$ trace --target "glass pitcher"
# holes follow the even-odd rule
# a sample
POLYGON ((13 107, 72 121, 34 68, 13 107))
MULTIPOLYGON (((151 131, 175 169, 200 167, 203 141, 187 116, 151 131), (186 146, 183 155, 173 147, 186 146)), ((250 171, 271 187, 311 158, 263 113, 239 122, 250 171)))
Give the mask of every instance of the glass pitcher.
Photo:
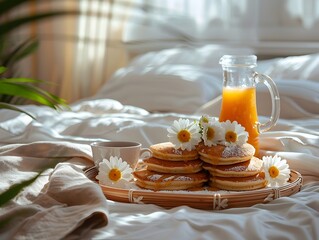
POLYGON ((255 156, 259 156, 259 134, 263 132, 267 131, 275 125, 279 117, 280 111, 280 100, 278 91, 276 85, 270 77, 256 72, 254 69, 257 65, 257 57, 254 55, 241 56, 229 55, 224 55, 219 62, 222 66, 223 70, 223 85, 221 110, 219 118, 220 121, 224 121, 228 120, 232 121, 236 121, 242 125, 249 134, 248 143, 252 144, 256 149, 255 156), (258 118, 256 100, 256 85, 259 83, 264 83, 267 87, 270 93, 272 105, 272 112, 269 121, 265 123, 259 123, 258 118))

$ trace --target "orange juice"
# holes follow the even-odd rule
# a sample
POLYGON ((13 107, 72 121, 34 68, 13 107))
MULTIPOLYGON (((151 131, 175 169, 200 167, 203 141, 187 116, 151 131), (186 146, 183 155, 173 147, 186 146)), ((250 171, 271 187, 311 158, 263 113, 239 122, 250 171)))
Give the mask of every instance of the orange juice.
POLYGON ((224 87, 222 94, 222 102, 221 111, 219 119, 221 122, 228 120, 232 121, 236 121, 243 126, 249 135, 248 142, 255 147, 256 151, 255 156, 258 156, 259 152, 258 136, 259 136, 256 123, 258 122, 257 108, 256 103, 256 89, 253 87, 249 88, 237 87, 224 87))

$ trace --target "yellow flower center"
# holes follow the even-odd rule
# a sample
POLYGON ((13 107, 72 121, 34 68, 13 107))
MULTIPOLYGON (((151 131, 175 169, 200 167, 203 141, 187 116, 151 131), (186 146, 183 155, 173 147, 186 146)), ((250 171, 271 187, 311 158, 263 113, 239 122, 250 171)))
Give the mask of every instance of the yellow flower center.
POLYGON ((215 134, 215 132, 213 128, 208 128, 207 131, 207 139, 213 139, 215 134))
POLYGON ((232 131, 227 131, 229 132, 226 132, 225 136, 225 140, 228 142, 236 142, 237 140, 237 135, 236 133, 232 131))
POLYGON ((275 166, 271 166, 268 171, 269 171, 270 177, 275 178, 279 175, 279 169, 275 166))
POLYGON ((113 168, 115 169, 111 169, 111 171, 109 173, 109 179, 111 179, 111 180, 116 182, 117 181, 121 179, 122 175, 121 171, 119 169, 113 168))
POLYGON ((189 131, 185 129, 180 131, 179 132, 177 136, 178 140, 181 142, 189 142, 191 138, 191 135, 189 131))
POLYGON ((209 122, 208 118, 204 117, 202 119, 203 124, 204 123, 208 123, 209 122))

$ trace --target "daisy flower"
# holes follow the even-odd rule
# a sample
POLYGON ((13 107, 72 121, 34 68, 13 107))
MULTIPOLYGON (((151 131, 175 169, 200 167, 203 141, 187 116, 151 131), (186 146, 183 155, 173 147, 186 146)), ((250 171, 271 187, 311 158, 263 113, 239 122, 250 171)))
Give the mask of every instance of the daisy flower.
POLYGON ((217 119, 211 118, 208 122, 202 125, 202 138, 204 142, 205 145, 211 147, 212 145, 215 146, 220 142, 224 140, 224 134, 225 136, 224 130, 221 125, 221 124, 217 119))
POLYGON ((273 187, 277 187, 282 186, 289 180, 290 176, 290 170, 286 160, 280 158, 282 157, 276 156, 273 157, 269 156, 265 156, 262 158, 263 162, 263 167, 268 185, 268 186, 273 187))
POLYGON ((200 127, 196 123, 188 121, 190 120, 188 119, 181 119, 177 120, 179 121, 175 120, 172 127, 167 128, 169 141, 174 144, 176 149, 180 148, 183 150, 187 149, 189 151, 195 148, 195 144, 196 146, 201 140, 200 127))
POLYGON ((113 186, 118 187, 125 187, 133 178, 132 171, 133 171, 131 167, 126 163, 128 162, 123 161, 122 158, 115 156, 116 157, 111 156, 110 159, 111 160, 103 159, 103 161, 99 163, 99 171, 97 176, 96 177, 101 185, 113 186))
POLYGON ((199 126, 202 127, 212 121, 216 120, 216 119, 211 117, 207 115, 202 115, 199 121, 199 126))
POLYGON ((248 132, 246 132, 244 127, 243 127, 236 121, 230 122, 232 121, 227 120, 226 122, 222 122, 221 124, 224 129, 224 137, 225 143, 223 143, 227 146, 236 145, 242 145, 247 142, 248 138, 248 132))

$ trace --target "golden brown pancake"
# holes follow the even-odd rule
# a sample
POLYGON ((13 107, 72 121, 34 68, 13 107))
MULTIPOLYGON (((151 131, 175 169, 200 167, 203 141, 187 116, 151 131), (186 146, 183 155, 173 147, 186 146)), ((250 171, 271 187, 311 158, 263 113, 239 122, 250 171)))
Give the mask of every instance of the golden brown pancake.
POLYGON ((152 151, 152 155, 153 157, 165 160, 176 161, 180 161, 195 160, 199 157, 198 153, 196 149, 189 151, 187 150, 175 149, 174 145, 170 142, 165 142, 156 144, 150 146, 150 150, 152 151))
POLYGON ((207 163, 215 165, 226 165, 235 164, 237 163, 244 162, 251 159, 253 156, 255 152, 255 148, 250 144, 246 143, 241 146, 237 145, 233 146, 229 146, 219 145, 209 147, 204 145, 205 144, 201 143, 197 146, 197 149, 200 155, 200 159, 207 163))
POLYGON ((257 174, 261 171, 263 163, 264 162, 260 159, 255 157, 253 157, 249 160, 244 162, 228 165, 214 165, 205 163, 203 164, 203 168, 209 171, 212 176, 227 177, 244 177, 253 176, 257 174))
POLYGON ((133 172, 134 177, 136 178, 136 185, 142 188, 149 189, 157 191, 162 190, 186 190, 192 188, 201 187, 204 183, 208 181, 208 176, 205 172, 201 172, 188 174, 180 174, 160 173, 152 171, 146 170, 141 170, 133 172))
POLYGON ((220 188, 218 189, 234 191, 253 190, 263 188, 266 186, 266 182, 264 172, 262 172, 258 174, 253 176, 247 177, 211 177, 209 183, 210 186, 220 188))
POLYGON ((144 162, 146 165, 148 170, 153 171, 165 173, 195 173, 201 171, 203 162, 199 159, 195 160, 181 161, 174 161, 164 160, 152 157, 151 158, 145 159, 144 162))

